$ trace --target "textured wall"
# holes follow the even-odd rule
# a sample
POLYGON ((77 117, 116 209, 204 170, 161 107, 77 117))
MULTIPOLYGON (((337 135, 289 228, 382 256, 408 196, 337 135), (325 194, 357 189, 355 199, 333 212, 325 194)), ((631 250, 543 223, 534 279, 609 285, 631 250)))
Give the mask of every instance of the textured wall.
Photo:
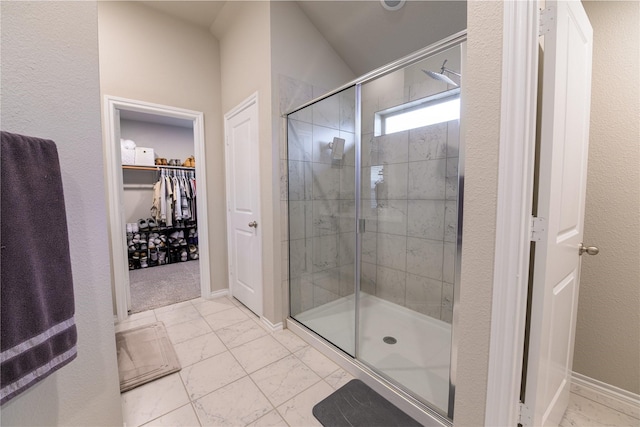
POLYGON ((635 393, 640 393, 640 125, 640 94, 639 90, 640 62, 639 32, 640 6, 638 2, 587 1, 583 3, 594 30, 593 73, 588 174, 584 239, 586 244, 599 246, 600 254, 594 257, 583 257, 574 360, 574 371, 635 393))
POLYGON ((102 95, 116 96, 204 112, 205 146, 207 169, 209 252, 212 291, 226 288, 228 284, 227 272, 226 227, 224 162, 220 102, 220 75, 219 48, 217 40, 207 31, 135 2, 99 2, 100 85, 102 95))
POLYGON ((498 157, 500 133, 500 115, 503 6, 501 2, 470 1, 468 5, 468 37, 466 63, 463 68, 464 83, 462 89, 461 138, 464 142, 465 173, 462 262, 460 302, 458 309, 459 320, 457 332, 458 350, 454 425, 459 426, 478 426, 484 418, 487 380, 491 315, 497 194, 498 157))
POLYGON ((2 27, 2 80, 1 121, 3 130, 52 139, 56 142, 59 153, 65 197, 74 283, 78 347, 77 359, 2 407, 2 426, 53 425, 77 426, 122 425, 111 298, 108 244, 100 119, 97 12, 96 2, 5 2, 1 3, 2 27))

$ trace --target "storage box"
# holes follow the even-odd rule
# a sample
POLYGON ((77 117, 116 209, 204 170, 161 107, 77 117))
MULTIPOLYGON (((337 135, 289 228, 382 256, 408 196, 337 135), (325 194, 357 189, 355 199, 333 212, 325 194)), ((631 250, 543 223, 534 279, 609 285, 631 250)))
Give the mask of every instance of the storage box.
POLYGON ((135 147, 135 165, 139 165, 152 166, 154 165, 154 151, 152 148, 140 147, 135 147))
POLYGON ((128 149, 123 147, 121 150, 121 156, 122 164, 125 165, 134 165, 135 163, 135 149, 128 149))

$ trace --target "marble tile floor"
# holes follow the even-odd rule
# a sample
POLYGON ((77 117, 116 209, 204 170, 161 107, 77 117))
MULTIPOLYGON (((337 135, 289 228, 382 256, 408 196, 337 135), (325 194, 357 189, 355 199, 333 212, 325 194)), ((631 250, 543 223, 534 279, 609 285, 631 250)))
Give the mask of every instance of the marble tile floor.
MULTIPOLYGON (((233 298, 222 297, 211 300, 199 298, 131 315, 127 320, 116 324, 116 332, 162 320, 182 365, 182 370, 122 394, 121 399, 125 427, 154 426, 321 426, 312 414, 312 407, 353 377, 287 329, 273 333, 264 327, 258 317, 233 298)), ((576 388, 572 390, 569 406, 560 425, 564 427, 640 426, 638 408, 626 409, 576 388)))
POLYGON ((598 396, 591 395, 572 388, 570 395, 569 405, 559 426, 562 427, 596 427, 605 426, 628 427, 640 427, 640 420, 638 412, 638 408, 626 408, 622 407, 614 401, 609 401, 598 396))
POLYGON ((196 299, 132 315, 126 321, 115 324, 118 331, 157 321, 163 321, 182 365, 181 371, 146 384, 121 395, 125 427, 149 426, 320 426, 311 411, 313 406, 353 378, 334 363, 288 330, 272 332, 263 327, 258 317, 234 299, 224 297, 212 300, 196 299))

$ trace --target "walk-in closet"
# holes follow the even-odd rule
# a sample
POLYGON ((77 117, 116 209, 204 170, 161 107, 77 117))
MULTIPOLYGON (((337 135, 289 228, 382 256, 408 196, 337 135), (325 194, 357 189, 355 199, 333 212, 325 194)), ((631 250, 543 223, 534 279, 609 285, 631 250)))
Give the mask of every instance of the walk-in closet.
POLYGON ((199 297, 201 293, 200 272, 200 254, 198 230, 197 188, 193 121, 141 112, 122 110, 119 121, 121 146, 123 223, 127 250, 127 265, 129 276, 130 301, 129 312, 135 313, 199 297))

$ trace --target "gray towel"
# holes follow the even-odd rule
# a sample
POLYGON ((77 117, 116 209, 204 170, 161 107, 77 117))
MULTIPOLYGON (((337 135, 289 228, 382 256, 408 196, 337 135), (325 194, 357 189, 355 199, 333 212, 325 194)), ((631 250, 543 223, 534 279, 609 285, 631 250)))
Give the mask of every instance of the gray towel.
POLYGON ((77 337, 74 316, 74 300, 68 236, 62 182, 56 145, 53 141, 1 132, 1 166, 0 199, 1 231, 0 357, 0 405, 4 403, 73 360, 76 356, 77 337))

